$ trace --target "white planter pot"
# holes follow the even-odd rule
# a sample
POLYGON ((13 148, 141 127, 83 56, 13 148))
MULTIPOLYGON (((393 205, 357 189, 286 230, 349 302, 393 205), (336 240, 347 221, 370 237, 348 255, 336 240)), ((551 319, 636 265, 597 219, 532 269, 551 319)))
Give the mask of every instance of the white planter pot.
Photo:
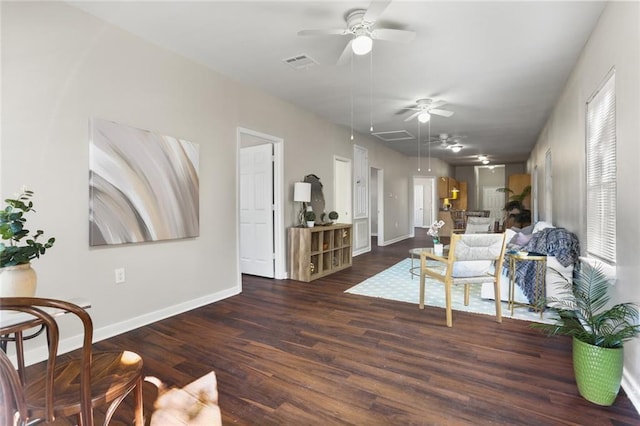
POLYGON ((32 297, 35 295, 37 282, 37 276, 35 271, 30 264, 23 264, 21 265, 11 266, 0 268, 0 297, 32 297))
POLYGON ((442 255, 443 253, 443 244, 441 243, 435 243, 434 246, 434 253, 437 255, 442 255))
POLYGON ((307 221, 306 224, 307 228, 313 228, 315 224, 315 222, 313 221, 307 221))

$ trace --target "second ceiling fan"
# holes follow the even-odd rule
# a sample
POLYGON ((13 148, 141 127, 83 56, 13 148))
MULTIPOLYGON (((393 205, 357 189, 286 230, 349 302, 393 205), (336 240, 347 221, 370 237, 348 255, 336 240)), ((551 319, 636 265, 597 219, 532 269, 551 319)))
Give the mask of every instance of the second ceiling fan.
POLYGON ((429 121, 432 114, 450 118, 454 113, 448 110, 439 109, 439 107, 446 104, 446 102, 441 100, 437 101, 426 98, 424 99, 420 99, 416 101, 416 105, 405 109, 417 111, 404 120, 405 122, 413 119, 417 117, 421 123, 425 123, 429 121))

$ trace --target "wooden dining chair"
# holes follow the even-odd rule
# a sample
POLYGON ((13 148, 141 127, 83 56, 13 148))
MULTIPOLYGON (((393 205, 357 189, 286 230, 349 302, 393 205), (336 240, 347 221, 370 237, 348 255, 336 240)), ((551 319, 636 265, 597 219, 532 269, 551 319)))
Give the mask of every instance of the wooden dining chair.
MULTIPOLYGON (((446 325, 452 328, 452 285, 464 285, 464 301, 465 307, 469 302, 469 289, 470 285, 493 282, 495 294, 500 294, 500 278, 504 258, 506 242, 506 234, 492 233, 488 234, 452 234, 447 257, 435 255, 427 251, 421 252, 419 309, 424 309, 425 291, 425 280, 427 276, 445 284, 446 325), (427 265, 427 260, 435 260, 439 262, 438 266, 427 265)), ((502 322, 501 303, 499 298, 495 298, 496 322, 502 322)))
POLYGON ((32 318, 0 329, 0 334, 5 335, 11 334, 22 337, 27 328, 42 327, 47 340, 48 354, 45 368, 25 373, 8 367, 13 365, 4 352, 0 353, 0 387, 3 391, 2 397, 13 410, 11 414, 19 419, 17 424, 25 424, 39 421, 52 422, 59 417, 77 417, 78 425, 91 426, 95 425, 93 409, 100 406, 108 406, 103 424, 108 425, 117 408, 127 395, 133 392, 135 402, 134 419, 136 425, 144 426, 142 388, 143 384, 142 359, 138 354, 128 351, 96 352, 92 351, 93 327, 91 317, 84 309, 72 303, 60 300, 39 298, 0 298, 0 311, 6 319, 12 311, 27 314, 32 318), (58 351, 60 335, 56 316, 52 313, 61 311, 74 315, 81 321, 83 328, 83 343, 78 357, 67 354, 61 357, 58 351))

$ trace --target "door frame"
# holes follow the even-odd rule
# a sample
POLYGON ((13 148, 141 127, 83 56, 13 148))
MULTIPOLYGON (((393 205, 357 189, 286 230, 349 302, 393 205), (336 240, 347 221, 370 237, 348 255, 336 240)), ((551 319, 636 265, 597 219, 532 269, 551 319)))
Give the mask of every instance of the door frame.
POLYGON ((274 221, 273 234, 274 242, 274 279, 286 279, 286 266, 285 262, 286 258, 284 220, 284 207, 283 203, 284 197, 284 193, 283 148, 284 140, 281 138, 242 127, 237 127, 236 134, 236 239, 237 243, 236 248, 236 266, 238 281, 238 289, 241 290, 242 286, 242 277, 240 265, 240 159, 241 139, 242 135, 247 135, 257 137, 265 140, 273 145, 273 173, 274 221))
MULTIPOLYGON (((431 206, 431 210, 430 215, 433 221, 437 220, 438 216, 437 179, 435 176, 431 176, 413 175, 411 183, 411 199, 410 197, 412 215, 411 216, 410 225, 411 225, 409 233, 411 237, 415 237, 415 230, 416 224, 414 223, 415 199, 414 193, 416 185, 429 185, 431 188, 431 198, 430 202, 431 206)), ((424 217, 423 219, 423 228, 427 228, 431 224, 424 224, 424 217)), ((428 201, 423 199, 424 202, 428 201)))
POLYGON ((352 159, 335 155, 333 157, 333 204, 334 210, 338 211, 337 200, 339 199, 338 194, 343 192, 345 188, 349 188, 350 192, 348 207, 348 218, 343 217, 341 222, 339 217, 338 219, 339 223, 353 223, 353 191, 351 185, 353 170, 352 159), (344 182, 338 182, 336 169, 337 169, 336 163, 343 163, 348 164, 349 170, 348 185, 345 185, 344 182))
POLYGON ((369 193, 369 215, 376 214, 377 218, 377 246, 384 246, 384 176, 384 170, 376 167, 371 166, 370 169, 376 172, 377 184, 376 192, 377 198, 377 211, 372 213, 371 204, 371 193, 369 193))

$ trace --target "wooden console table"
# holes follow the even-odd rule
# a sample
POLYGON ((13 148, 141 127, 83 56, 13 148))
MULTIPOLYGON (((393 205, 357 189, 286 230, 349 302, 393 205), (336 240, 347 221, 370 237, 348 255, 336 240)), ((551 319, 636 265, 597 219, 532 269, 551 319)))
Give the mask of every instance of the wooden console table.
POLYGON ((349 267, 352 265, 352 224, 335 224, 327 226, 316 226, 312 228, 296 227, 289 228, 289 278, 295 280, 309 282, 349 267))

